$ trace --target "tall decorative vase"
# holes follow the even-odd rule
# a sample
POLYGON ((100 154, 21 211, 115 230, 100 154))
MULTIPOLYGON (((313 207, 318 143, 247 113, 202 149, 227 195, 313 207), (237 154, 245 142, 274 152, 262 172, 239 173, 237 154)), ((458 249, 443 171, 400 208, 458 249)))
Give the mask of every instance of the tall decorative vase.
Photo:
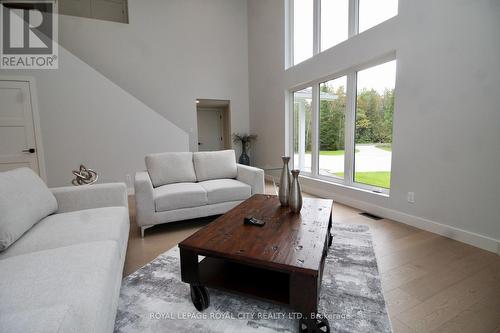
POLYGON ((295 213, 299 213, 302 207, 302 197, 301 190, 298 178, 300 171, 301 170, 292 170, 291 172, 293 177, 291 185, 290 192, 289 203, 291 211, 295 213))
POLYGON ((250 160, 248 155, 247 154, 247 142, 242 142, 242 152, 239 158, 238 162, 241 164, 245 165, 249 165, 250 164, 250 160))
POLYGON ((282 157, 283 163, 283 167, 281 173, 279 189, 279 200, 281 204, 281 206, 288 206, 289 204, 290 186, 290 173, 288 164, 291 157, 285 156, 282 157))

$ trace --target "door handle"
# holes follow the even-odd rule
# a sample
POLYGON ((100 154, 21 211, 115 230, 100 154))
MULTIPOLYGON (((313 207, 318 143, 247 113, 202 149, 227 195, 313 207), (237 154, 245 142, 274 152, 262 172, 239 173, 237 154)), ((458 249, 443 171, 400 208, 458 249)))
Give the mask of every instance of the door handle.
POLYGON ((31 154, 36 152, 36 149, 34 148, 28 148, 30 149, 25 149, 21 151, 24 153, 31 153, 31 154))

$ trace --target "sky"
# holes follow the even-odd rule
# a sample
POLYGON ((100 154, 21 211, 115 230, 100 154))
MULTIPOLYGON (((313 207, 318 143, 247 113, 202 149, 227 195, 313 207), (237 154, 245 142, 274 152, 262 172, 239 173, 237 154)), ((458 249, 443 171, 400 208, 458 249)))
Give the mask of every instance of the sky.
MULTIPOLYGON (((349 0, 320 0, 321 8, 321 52, 347 39, 348 35, 348 6, 349 0)), ((293 0, 294 10, 294 63, 297 64, 311 57, 313 52, 313 0, 293 0)), ((359 0, 359 31, 360 33, 396 15, 397 16, 398 0, 359 0)), ((358 72, 358 89, 367 88, 372 88, 381 93, 387 88, 394 88, 396 65, 396 60, 388 63, 358 72)), ((333 73, 325 72, 325 76, 333 73)))
POLYGON ((357 90, 359 91, 364 88, 371 89, 375 89, 380 95, 387 89, 395 89, 396 69, 396 60, 393 60, 358 72, 357 77, 357 90))

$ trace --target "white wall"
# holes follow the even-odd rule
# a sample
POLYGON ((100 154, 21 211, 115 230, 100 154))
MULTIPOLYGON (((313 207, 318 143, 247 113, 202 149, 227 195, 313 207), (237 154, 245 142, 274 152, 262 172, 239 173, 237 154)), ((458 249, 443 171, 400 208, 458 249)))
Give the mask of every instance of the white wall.
POLYGON ((248 5, 251 130, 273 140, 259 141, 256 146, 257 164, 262 166, 279 165, 279 156, 285 152, 285 102, 283 91, 299 84, 342 71, 393 51, 397 53, 397 75, 394 126, 391 193, 389 198, 370 193, 315 181, 302 180, 305 188, 367 210, 480 246, 493 251, 500 251, 500 173, 500 46, 498 35, 500 28, 500 2, 488 0, 469 1, 465 0, 420 1, 400 0, 398 16, 347 41, 287 71, 283 71, 284 45, 283 1, 267 0, 249 0, 248 5), (415 204, 407 203, 406 196, 409 191, 415 192, 415 204))
POLYGON ((285 121, 285 99, 284 72, 284 19, 283 0, 249 0, 248 5, 249 86, 250 124, 251 132, 258 135, 258 139, 254 142, 254 164, 263 167, 270 167, 281 166, 281 157, 284 153, 285 121))
POLYGON ((73 176, 71 171, 77 169, 81 163, 99 172, 101 182, 125 181, 127 173, 133 178, 136 171, 145 170, 144 157, 148 152, 181 151, 188 149, 188 135, 176 126, 113 83, 61 47, 59 53, 59 70, 0 70, 0 80, 3 75, 30 76, 36 79, 39 112, 48 181, 50 187, 69 185, 73 176))
POLYGON ((249 128, 248 93, 248 57, 246 0, 129 0, 129 24, 123 24, 61 15, 59 22, 60 28, 59 38, 62 45, 124 89, 190 134, 191 150, 197 150, 196 98, 231 100, 231 132, 247 132, 249 128))

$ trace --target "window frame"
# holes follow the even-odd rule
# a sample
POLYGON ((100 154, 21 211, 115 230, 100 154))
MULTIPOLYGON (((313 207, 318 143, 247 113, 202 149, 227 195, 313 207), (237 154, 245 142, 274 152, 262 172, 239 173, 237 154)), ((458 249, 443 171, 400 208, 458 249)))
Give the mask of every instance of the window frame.
MULTIPOLYGON (((321 0, 313 0, 313 45, 312 56, 294 65, 294 0, 285 0, 285 49, 285 69, 287 69, 298 65, 312 58, 318 54, 326 51, 341 43, 332 46, 325 50, 321 51, 321 0)), ((344 42, 359 34, 359 4, 360 0, 349 0, 348 11, 348 34, 347 39, 342 42, 344 42)), ((383 23, 399 14, 399 7, 396 15, 383 21, 372 27, 362 32, 363 33, 383 23)))
POLYGON ((344 121, 344 178, 333 177, 325 175, 320 174, 319 169, 319 165, 320 149, 316 153, 318 161, 316 171, 316 178, 320 179, 324 181, 342 184, 346 184, 346 178, 348 177, 347 170, 348 163, 347 162, 347 143, 348 139, 347 138, 349 131, 346 126, 350 123, 348 122, 350 106, 349 108, 350 98, 347 90, 349 85, 349 73, 344 74, 336 75, 335 77, 324 80, 320 80, 316 85, 318 88, 318 106, 316 111, 318 120, 317 125, 317 143, 318 149, 320 146, 320 137, 319 133, 320 119, 320 86, 323 83, 341 78, 345 76, 346 78, 346 94, 347 100, 344 121))
POLYGON ((304 62, 318 54, 319 46, 317 38, 319 30, 318 23, 319 25, 318 19, 319 9, 318 0, 313 0, 313 31, 312 56, 294 65, 294 29, 294 0, 285 0, 285 17, 286 27, 285 50, 286 54, 285 59, 285 69, 292 67, 304 62))
MULTIPOLYGON (((299 63, 295 64, 294 63, 294 0, 285 0, 285 13, 287 21, 287 31, 286 35, 287 45, 285 46, 286 50, 285 68, 290 68, 310 59, 316 55, 327 50, 321 51, 321 0, 313 0, 313 45, 312 56, 299 63)), ((349 0, 349 7, 348 11, 349 15, 348 20, 348 36, 347 40, 351 38, 358 33, 358 26, 359 0, 349 0)), ((337 44, 329 48, 335 47, 337 44)))
POLYGON ((295 93, 308 88, 311 88, 312 92, 311 109, 311 172, 300 170, 300 174, 312 177, 316 176, 315 175, 314 171, 317 167, 317 161, 315 164, 315 151, 318 145, 315 141, 315 136, 318 132, 315 124, 316 123, 314 110, 317 106, 317 103, 315 103, 317 92, 315 94, 314 86, 306 84, 298 86, 288 92, 289 96, 289 106, 290 114, 289 118, 290 122, 290 140, 289 144, 290 150, 289 156, 291 161, 292 169, 295 168, 299 169, 299 166, 295 166, 295 160, 294 156, 295 152, 295 123, 294 114, 295 102, 294 95, 295 93))
POLYGON ((313 56, 316 54, 323 52, 340 44, 341 43, 346 41, 352 37, 357 34, 357 27, 358 17, 359 0, 348 0, 348 21, 347 38, 340 42, 322 50, 321 43, 321 0, 313 0, 316 4, 317 10, 316 14, 317 16, 314 21, 318 29, 317 34, 313 37, 313 41, 317 39, 318 48, 316 53, 313 52, 313 56))
MULTIPOLYGON (((287 111, 289 119, 288 127, 290 128, 288 140, 288 155, 294 157, 294 137, 295 133, 294 124, 294 93, 303 89, 311 87, 312 91, 311 116, 312 123, 312 152, 311 173, 301 171, 301 175, 331 183, 372 192, 377 194, 390 195, 390 189, 375 186, 356 182, 354 181, 355 163, 355 141, 357 98, 357 72, 392 61, 397 60, 396 52, 394 51, 384 56, 380 57, 361 65, 352 67, 345 70, 305 83, 295 86, 286 91, 288 104, 287 111), (320 85, 325 82, 343 77, 346 76, 347 80, 346 94, 347 98, 344 131, 345 141, 344 154, 344 179, 322 175, 319 172, 319 127, 320 85)), ((396 79, 395 90, 395 98, 397 98, 397 93, 396 88, 397 84, 396 79)), ((292 168, 295 168, 293 157, 291 161, 292 168)))

